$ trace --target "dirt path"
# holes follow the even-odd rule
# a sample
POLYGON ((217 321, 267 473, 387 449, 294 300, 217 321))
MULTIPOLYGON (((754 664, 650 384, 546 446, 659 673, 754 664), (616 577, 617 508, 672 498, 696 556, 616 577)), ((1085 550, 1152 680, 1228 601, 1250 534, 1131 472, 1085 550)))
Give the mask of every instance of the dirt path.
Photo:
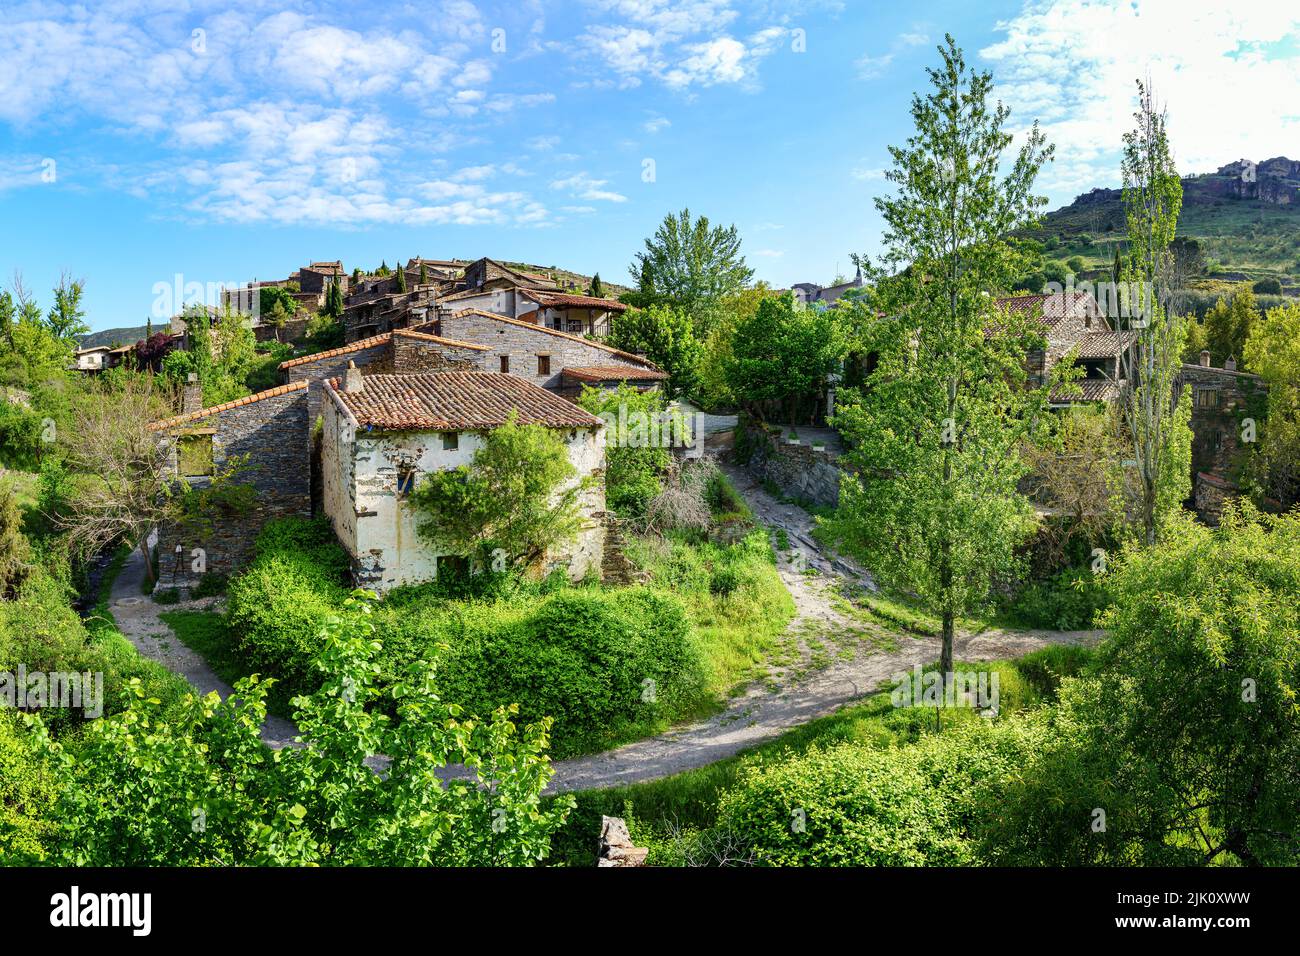
MULTIPOLYGON (((726 464, 722 467, 761 522, 785 530, 791 548, 778 554, 779 574, 795 601, 797 613, 789 628, 800 647, 800 661, 787 667, 772 680, 755 683, 742 695, 732 699, 723 713, 608 752, 556 763, 551 790, 564 791, 603 788, 651 780, 702 767, 774 738, 795 727, 831 713, 878 688, 897 673, 938 660, 941 642, 938 638, 900 635, 869 624, 847 611, 838 596, 837 580, 872 587, 870 576, 848 561, 823 553, 810 535, 814 519, 799 507, 782 503, 765 492, 747 473, 726 464), (805 670, 819 643, 839 649, 832 660, 815 669, 805 670)), ((955 658, 968 663, 1014 658, 1052 644, 1090 643, 1100 639, 1101 631, 1006 631, 993 629, 974 635, 957 635, 955 658)))
MULTIPOLYGON (((161 607, 141 593, 146 571, 143 557, 138 549, 134 549, 114 582, 110 595, 110 609, 119 629, 144 656, 160 663, 169 670, 185 678, 202 696, 215 690, 224 700, 234 689, 219 678, 202 656, 182 643, 158 614, 163 611, 210 610, 213 598, 161 607)), ((298 730, 292 722, 275 716, 268 716, 262 727, 261 737, 266 744, 274 749, 293 744, 298 730)))

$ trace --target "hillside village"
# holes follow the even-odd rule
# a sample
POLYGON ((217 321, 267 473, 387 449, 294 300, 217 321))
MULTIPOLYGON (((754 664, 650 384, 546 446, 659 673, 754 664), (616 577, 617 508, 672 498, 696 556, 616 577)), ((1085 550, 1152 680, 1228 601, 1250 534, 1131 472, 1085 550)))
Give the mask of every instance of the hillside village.
POLYGON ((1292 273, 1227 277, 1179 227, 1180 196, 1285 207, 1298 175, 1290 160, 1224 166, 1213 181, 1277 181, 1266 187, 1191 184, 1177 172, 1163 114, 1143 87, 1121 171, 1119 237, 1082 236, 1075 214, 1117 198, 1096 195, 1043 220, 1034 188, 1052 152, 1039 130, 1013 138, 986 75, 972 73, 949 36, 929 77, 936 102, 961 104, 960 122, 922 108, 879 199, 882 253, 853 256, 854 276, 770 286, 749 261, 739 228, 686 209, 667 213, 628 263, 628 285, 503 259, 411 258, 390 268, 314 258, 282 278, 216 287, 151 319, 136 341, 89 344, 84 282, 64 274, 46 311, 17 279, 0 297, 0 682, 21 715, 0 712, 0 863, 34 867, 794 866, 1257 867, 1300 864, 1300 728, 1294 700, 1300 677, 1300 306, 1292 273), (27 674, 59 675, 33 696, 27 674))

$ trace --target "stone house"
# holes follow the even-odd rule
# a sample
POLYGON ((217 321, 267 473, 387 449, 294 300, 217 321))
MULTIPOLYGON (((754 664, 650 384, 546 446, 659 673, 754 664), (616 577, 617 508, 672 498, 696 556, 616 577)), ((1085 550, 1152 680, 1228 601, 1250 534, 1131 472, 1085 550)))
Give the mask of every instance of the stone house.
POLYGON ((1259 376, 1238 370, 1234 359, 1229 358, 1222 368, 1212 366, 1209 351, 1201 351, 1198 364, 1183 364, 1177 381, 1175 399, 1181 398, 1182 389, 1192 389, 1191 407, 1193 494, 1196 510, 1209 524, 1217 524, 1226 499, 1240 494, 1235 472, 1246 442, 1256 440, 1252 425, 1254 416, 1263 414, 1266 387, 1259 376))
POLYGON ((398 586, 432 580, 448 568, 467 568, 467 556, 444 552, 417 531, 421 519, 407 500, 424 475, 468 464, 490 430, 504 424, 513 410, 522 424, 538 423, 561 434, 579 480, 589 476, 598 478, 580 498, 586 525, 571 544, 546 556, 546 570, 564 566, 573 581, 601 571, 604 542, 604 438, 602 422, 576 406, 515 376, 497 373, 451 371, 397 375, 362 375, 358 367, 349 366, 341 378, 326 380, 323 410, 322 453, 324 511, 351 560, 354 583, 381 593, 398 586))
POLYGON ((97 372, 109 368, 110 354, 113 350, 108 344, 75 350, 72 370, 84 372, 97 372))
POLYGON ((610 322, 613 314, 626 312, 628 307, 616 300, 578 294, 550 292, 544 290, 520 289, 517 296, 524 300, 525 306, 516 316, 522 320, 572 334, 604 338, 610 334, 610 322), (531 310, 527 310, 527 304, 531 304, 531 310))
POLYGON ((324 384, 327 379, 341 375, 350 364, 367 374, 394 374, 446 370, 479 370, 485 367, 486 346, 448 339, 415 329, 401 329, 360 340, 335 349, 282 362, 278 367, 282 383, 306 382, 310 384, 308 403, 310 420, 313 424, 320 414, 324 384))
POLYGON ((269 519, 311 515, 310 477, 307 466, 308 392, 307 382, 294 382, 214 407, 201 408, 200 387, 194 382, 187 385, 183 413, 148 425, 168 446, 173 474, 202 489, 235 458, 247 457, 242 467, 231 479, 236 484, 251 485, 255 492, 252 508, 248 512, 214 516, 212 531, 169 525, 158 529, 159 588, 192 587, 204 572, 230 575, 248 560, 254 539, 269 519))
POLYGON ((505 287, 521 287, 554 289, 558 291, 559 287, 555 280, 549 276, 516 269, 489 258, 484 257, 465 266, 463 272, 463 289, 468 290, 488 290, 505 287))
POLYGON ((584 381, 613 384, 624 381, 644 389, 657 387, 668 375, 643 357, 619 350, 602 343, 526 321, 475 309, 465 309, 439 318, 436 323, 437 334, 462 342, 475 343, 489 350, 479 357, 485 370, 512 374, 567 397, 577 397, 584 381))

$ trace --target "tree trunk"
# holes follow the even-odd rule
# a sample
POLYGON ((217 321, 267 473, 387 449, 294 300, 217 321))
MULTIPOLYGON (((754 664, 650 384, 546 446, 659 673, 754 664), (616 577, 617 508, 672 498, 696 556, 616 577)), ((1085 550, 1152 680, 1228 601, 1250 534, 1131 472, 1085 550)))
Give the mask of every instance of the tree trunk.
POLYGON ((149 536, 146 532, 141 539, 138 548, 144 558, 146 573, 146 579, 150 585, 156 584, 156 577, 152 562, 152 558, 149 545, 149 536))

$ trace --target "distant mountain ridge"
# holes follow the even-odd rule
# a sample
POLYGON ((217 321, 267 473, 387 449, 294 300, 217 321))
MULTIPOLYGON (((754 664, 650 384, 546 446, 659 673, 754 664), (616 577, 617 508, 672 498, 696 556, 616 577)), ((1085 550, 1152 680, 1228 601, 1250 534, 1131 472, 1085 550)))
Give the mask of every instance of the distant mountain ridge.
MULTIPOLYGON (((1300 161, 1281 156, 1258 162, 1243 159, 1224 164, 1214 172, 1183 177, 1183 202, 1177 235, 1197 240, 1206 253, 1223 270, 1254 276, 1300 277, 1300 161)), ((1071 204, 1045 214, 1037 227, 1023 234, 1045 242, 1053 259, 1079 254, 1093 266, 1108 266, 1114 244, 1124 240, 1126 228, 1121 189, 1096 188, 1077 196, 1071 204)))
MULTIPOLYGON (((99 346, 121 344, 133 344, 146 337, 149 327, 143 325, 136 327, 113 328, 87 334, 79 338, 79 347, 84 349, 99 346)), ((166 328, 165 322, 162 328, 166 328)))

